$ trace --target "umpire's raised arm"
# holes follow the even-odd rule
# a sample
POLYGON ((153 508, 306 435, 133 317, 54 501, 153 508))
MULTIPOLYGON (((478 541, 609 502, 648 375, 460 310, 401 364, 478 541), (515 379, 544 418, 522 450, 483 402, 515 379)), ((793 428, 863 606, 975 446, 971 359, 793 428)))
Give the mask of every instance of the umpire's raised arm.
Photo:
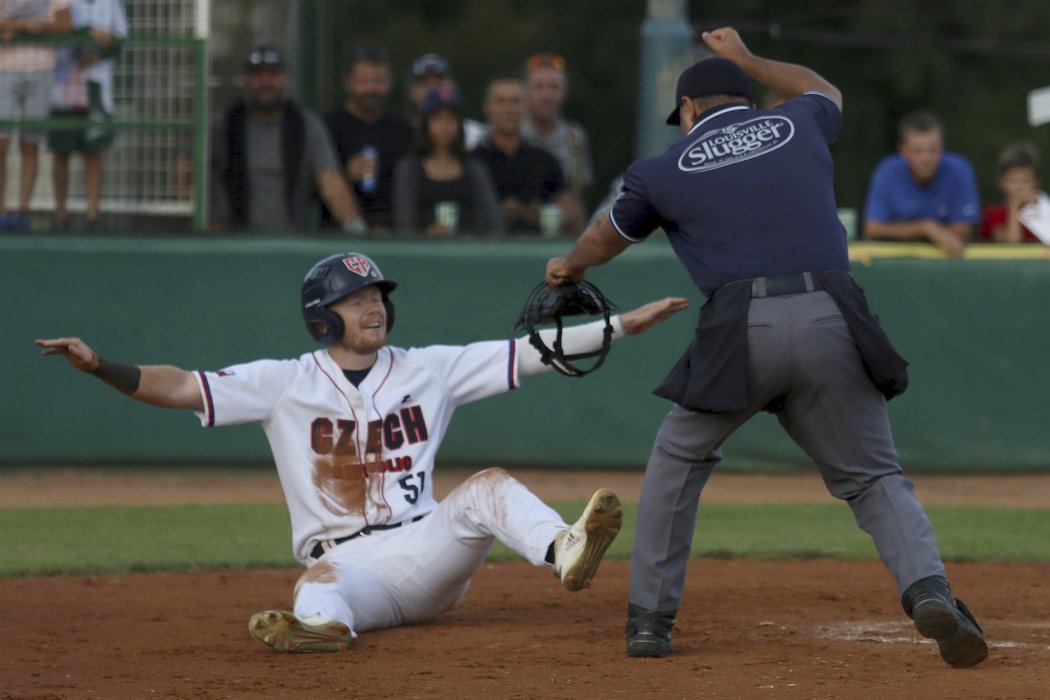
POLYGON ((776 61, 756 56, 747 49, 736 30, 727 27, 701 33, 703 40, 716 55, 734 62, 761 84, 786 98, 793 98, 808 92, 818 92, 828 97, 841 111, 842 107, 842 94, 836 87, 814 71, 803 66, 776 61))

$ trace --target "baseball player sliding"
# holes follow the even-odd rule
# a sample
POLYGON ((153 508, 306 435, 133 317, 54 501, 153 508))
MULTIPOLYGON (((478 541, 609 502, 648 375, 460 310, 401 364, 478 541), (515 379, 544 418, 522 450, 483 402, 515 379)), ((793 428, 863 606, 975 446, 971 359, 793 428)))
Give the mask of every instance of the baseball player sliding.
MULTIPOLYGON (((249 623, 250 634, 274 650, 286 652, 333 651, 348 649, 357 633, 431 618, 457 605, 496 539, 535 565, 550 565, 568 591, 587 588, 605 551, 620 530, 621 508, 614 492, 598 489, 572 527, 503 469, 491 468, 471 476, 438 504, 432 494, 434 459, 456 406, 517 388, 520 380, 550 370, 526 339, 479 342, 460 347, 438 346, 404 349, 385 344, 395 316, 391 295, 398 283, 385 278, 371 258, 350 252, 321 260, 309 271, 302 285, 302 310, 309 333, 326 347, 289 360, 259 360, 212 372, 183 370, 172 366, 129 366, 103 358, 78 338, 35 340, 45 355, 57 355, 135 399, 161 407, 192 409, 206 427, 247 423, 260 423, 269 441, 290 514, 294 557, 307 568, 295 586, 293 611, 271 610, 254 614, 249 623)), ((685 298, 666 298, 613 317, 614 338, 640 333, 687 307, 685 298)), ((602 345, 604 322, 566 328, 562 340, 567 352, 592 350, 602 345)))

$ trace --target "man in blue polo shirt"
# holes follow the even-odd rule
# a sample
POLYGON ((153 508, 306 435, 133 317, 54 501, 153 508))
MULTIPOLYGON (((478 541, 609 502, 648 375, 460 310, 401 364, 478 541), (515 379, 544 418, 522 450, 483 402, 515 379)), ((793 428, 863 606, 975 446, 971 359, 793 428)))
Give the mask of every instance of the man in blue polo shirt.
POLYGON ((655 393, 674 402, 655 439, 643 481, 631 562, 631 584, 626 631, 628 656, 664 656, 672 652, 671 630, 680 603, 701 490, 719 461, 724 440, 759 411, 769 410, 818 467, 830 493, 848 503, 860 527, 869 533, 897 585, 903 607, 922 635, 937 640, 942 658, 953 666, 973 666, 987 657, 987 646, 976 620, 951 592, 930 522, 899 465, 884 402, 907 388, 906 362, 894 350, 849 273, 844 230, 837 219, 829 146, 842 127, 841 93, 809 68, 764 59, 751 54, 732 28, 702 34, 716 57, 695 63, 681 74, 669 123, 678 125, 686 136, 662 154, 635 162, 625 172, 623 190, 611 209, 590 224, 567 255, 548 261, 546 280, 552 286, 581 280, 588 268, 605 263, 662 227, 677 255, 707 299, 690 346, 655 393), (786 99, 776 107, 757 110, 752 103, 749 76, 786 99))
POLYGON ((884 158, 873 171, 865 206, 864 236, 869 239, 926 240, 942 248, 949 257, 960 258, 980 216, 979 196, 974 171, 969 161, 959 154, 943 151, 943 124, 936 115, 926 109, 905 114, 898 127, 898 153, 884 158))

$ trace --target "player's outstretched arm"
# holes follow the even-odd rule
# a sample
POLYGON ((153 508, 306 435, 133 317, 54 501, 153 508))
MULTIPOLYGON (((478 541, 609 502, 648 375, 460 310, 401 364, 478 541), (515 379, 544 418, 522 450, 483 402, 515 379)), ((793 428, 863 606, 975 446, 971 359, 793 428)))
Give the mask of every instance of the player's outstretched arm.
MULTIPOLYGON (((628 335, 640 334, 688 307, 688 300, 684 298, 670 297, 651 302, 635 309, 612 317, 613 341, 628 335)), ((562 334, 562 349, 568 355, 597 351, 604 341, 604 320, 564 327, 562 334)), ((527 336, 517 339, 519 375, 523 377, 534 376, 552 371, 551 365, 544 363, 538 350, 531 344, 527 336)), ((548 328, 539 332, 545 343, 549 346, 553 343, 556 329, 548 328)))
POLYGON ((688 308, 688 299, 679 297, 670 297, 651 302, 628 312, 621 313, 620 318, 625 335, 634 335, 645 331, 657 324, 666 320, 675 314, 688 308))
POLYGON ((35 344, 43 349, 42 355, 62 355, 77 369, 95 376, 122 392, 136 399, 153 405, 170 408, 185 408, 201 411, 205 408, 197 382, 192 373, 173 366, 133 366, 114 362, 101 357, 79 338, 57 338, 53 339, 36 339, 35 344))

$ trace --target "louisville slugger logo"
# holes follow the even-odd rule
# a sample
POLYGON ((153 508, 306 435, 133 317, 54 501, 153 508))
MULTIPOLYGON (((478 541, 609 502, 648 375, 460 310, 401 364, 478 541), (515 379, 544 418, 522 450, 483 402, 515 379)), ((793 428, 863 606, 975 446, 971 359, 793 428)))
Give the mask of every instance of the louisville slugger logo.
POLYGON ((681 171, 688 173, 703 172, 731 165, 770 153, 787 144, 794 135, 794 124, 790 119, 780 116, 763 116, 702 134, 686 148, 679 159, 678 166, 681 171))
POLYGON ((363 277, 369 277, 371 270, 371 266, 369 260, 363 256, 350 256, 342 260, 345 267, 356 274, 363 277))

